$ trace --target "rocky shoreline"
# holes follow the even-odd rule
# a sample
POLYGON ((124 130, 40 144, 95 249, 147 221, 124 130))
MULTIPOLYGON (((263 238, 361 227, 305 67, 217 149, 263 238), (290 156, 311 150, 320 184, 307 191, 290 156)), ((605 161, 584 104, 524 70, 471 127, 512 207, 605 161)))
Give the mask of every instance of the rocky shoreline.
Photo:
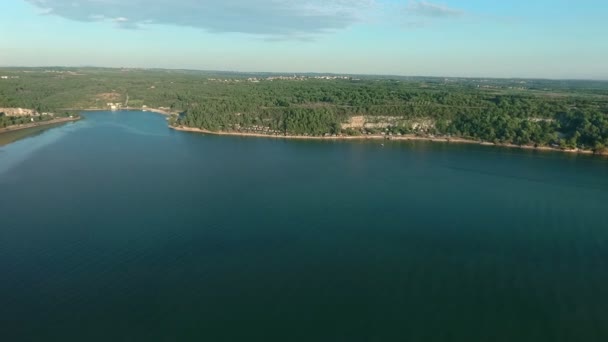
POLYGON ((174 130, 214 135, 251 137, 300 140, 324 140, 328 141, 335 140, 379 140, 412 141, 423 141, 449 143, 464 144, 474 144, 488 146, 495 146, 542 151, 547 151, 608 156, 608 151, 598 152, 590 150, 576 149, 566 149, 544 146, 505 144, 486 142, 476 140, 454 137, 428 137, 412 135, 393 136, 381 135, 340 136, 310 136, 288 135, 274 135, 259 133, 250 133, 223 131, 213 131, 202 129, 183 126, 174 126, 170 125, 169 127, 174 130))

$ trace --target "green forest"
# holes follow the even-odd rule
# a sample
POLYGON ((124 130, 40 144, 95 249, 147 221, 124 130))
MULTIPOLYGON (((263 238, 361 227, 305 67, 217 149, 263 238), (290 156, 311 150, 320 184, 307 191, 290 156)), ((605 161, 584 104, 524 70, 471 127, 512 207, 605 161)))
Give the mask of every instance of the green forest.
POLYGON ((14 125, 28 124, 31 123, 48 121, 56 117, 48 115, 43 115, 30 117, 18 116, 20 117, 10 116, 5 116, 0 110, 0 128, 5 128, 14 125))
MULTIPOLYGON (((467 138, 486 142, 588 149, 603 151, 608 145, 608 82, 592 81, 573 81, 440 78, 347 75, 333 79, 333 75, 302 74, 297 76, 289 75, 229 73, 179 70, 109 69, 95 68, 0 68, 0 95, 0 108, 15 107, 35 109, 40 112, 53 112, 61 115, 88 108, 106 109, 113 103, 136 109, 165 107, 182 114, 172 119, 172 124, 217 131, 260 132, 265 134, 322 136, 326 135, 399 134, 414 134, 422 136, 443 136, 467 138)), ((13 124, 16 119, 0 114, 0 127, 13 124)))

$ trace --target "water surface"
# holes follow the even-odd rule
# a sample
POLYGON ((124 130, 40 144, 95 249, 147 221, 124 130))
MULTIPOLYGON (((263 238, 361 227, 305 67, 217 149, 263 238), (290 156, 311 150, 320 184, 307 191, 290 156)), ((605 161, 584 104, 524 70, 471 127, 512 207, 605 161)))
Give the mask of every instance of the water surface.
POLYGON ((14 142, 25 138, 35 136, 49 129, 63 125, 68 123, 55 123, 57 124, 52 124, 33 127, 0 133, 0 147, 14 142))
POLYGON ((0 333, 5 341, 184 341, 608 341, 608 162, 602 158, 467 145, 395 142, 325 142, 206 136, 169 130, 163 116, 139 112, 86 112, 85 119, 0 148, 0 333))

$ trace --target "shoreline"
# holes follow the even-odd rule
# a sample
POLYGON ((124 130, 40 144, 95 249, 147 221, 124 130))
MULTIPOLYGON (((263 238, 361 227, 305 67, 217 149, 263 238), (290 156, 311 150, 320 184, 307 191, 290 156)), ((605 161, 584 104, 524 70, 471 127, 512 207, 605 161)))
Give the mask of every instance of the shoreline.
POLYGON ((170 128, 177 131, 181 131, 222 136, 233 136, 280 139, 299 140, 323 140, 327 141, 348 140, 377 140, 400 141, 420 141, 461 144, 472 144, 484 146, 491 146, 513 148, 528 150, 555 152, 603 156, 608 156, 608 152, 597 153, 591 150, 571 149, 564 149, 545 146, 522 145, 508 144, 499 144, 463 138, 431 137, 424 137, 412 135, 395 136, 375 135, 347 136, 327 136, 329 137, 315 136, 281 135, 271 135, 259 133, 244 133, 240 132, 214 131, 183 126, 175 126, 169 125, 170 128))
POLYGON ((71 122, 77 121, 81 119, 80 117, 75 117, 71 118, 67 117, 68 118, 58 118, 46 121, 36 122, 9 126, 4 128, 0 128, 0 134, 5 133, 17 131, 30 128, 41 127, 55 124, 71 122))
MULTIPOLYGON (((168 110, 156 108, 147 108, 145 109, 140 109, 141 111, 145 111, 152 112, 160 114, 167 116, 178 115, 181 113, 177 112, 173 112, 168 110)), ((125 109, 128 110, 139 110, 137 109, 125 109)))
POLYGON ((152 112, 160 114, 167 116, 178 115, 181 113, 179 112, 171 111, 166 109, 156 108, 135 108, 128 107, 114 110, 107 108, 86 108, 82 109, 74 108, 64 108, 60 110, 73 111, 82 111, 86 112, 101 111, 108 111, 112 112, 125 111, 135 111, 148 112, 152 112))
MULTIPOLYGON (((571 149, 565 149, 547 146, 520 145, 488 142, 458 137, 427 137, 412 135, 393 136, 379 135, 341 136, 312 136, 290 135, 274 135, 259 133, 250 133, 226 131, 213 131, 202 129, 183 126, 174 126, 169 124, 168 128, 179 131, 222 136, 232 136, 262 138, 300 140, 318 140, 322 141, 375 140, 400 141, 420 141, 444 143, 466 144, 512 148, 539 151, 602 156, 608 156, 608 150, 597 154, 594 150, 571 149)), ((60 123, 80 120, 81 116, 74 118, 63 118, 55 119, 45 122, 39 123, 26 124, 18 126, 11 126, 0 129, 0 133, 60 123)), ((151 112, 167 116, 178 115, 181 113, 159 108, 147 108, 143 109, 127 107, 116 111, 134 111, 151 112)), ((112 111, 105 108, 95 108, 77 109, 72 108, 63 110, 82 111, 112 111)))

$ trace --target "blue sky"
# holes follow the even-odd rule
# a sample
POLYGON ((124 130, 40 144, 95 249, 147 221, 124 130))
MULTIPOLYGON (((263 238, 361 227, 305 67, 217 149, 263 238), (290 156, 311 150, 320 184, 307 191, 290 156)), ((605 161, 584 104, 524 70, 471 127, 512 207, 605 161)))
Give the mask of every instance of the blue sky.
POLYGON ((445 76, 608 79, 608 0, 512 0, 508 1, 462 0, 428 1, 388 0, 3 0, 0 4, 0 66, 91 65, 117 67, 152 67, 242 71, 321 72, 445 76))

